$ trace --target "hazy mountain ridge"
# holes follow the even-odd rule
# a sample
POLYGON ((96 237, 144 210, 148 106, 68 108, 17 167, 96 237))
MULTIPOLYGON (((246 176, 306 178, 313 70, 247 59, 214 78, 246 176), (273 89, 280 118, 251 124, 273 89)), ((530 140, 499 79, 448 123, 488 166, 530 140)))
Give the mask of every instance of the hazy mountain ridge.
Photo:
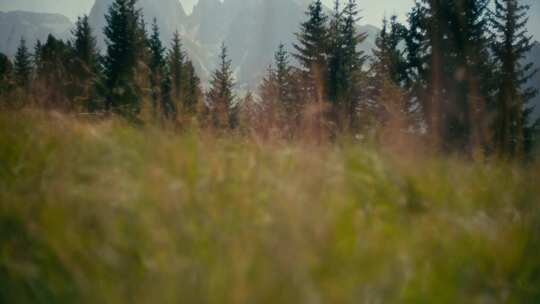
MULTIPOLYGON (((540 69, 540 42, 536 41, 532 49, 526 59, 526 62, 532 62, 535 68, 540 69)), ((540 118, 540 91, 538 95, 532 100, 531 105, 535 105, 534 118, 540 118)), ((540 72, 539 70, 529 81, 528 86, 536 88, 540 90, 540 72)))
MULTIPOLYGON (((266 68, 271 62, 275 51, 279 43, 284 43, 290 51, 295 38, 294 33, 298 31, 300 23, 305 19, 305 10, 311 0, 224 0, 199 0, 190 15, 186 14, 181 2, 174 0, 159 0, 159 6, 156 0, 139 0, 139 6, 143 11, 149 30, 153 17, 157 18, 160 28, 164 45, 169 46, 173 32, 177 29, 181 32, 184 44, 202 79, 205 83, 216 65, 219 46, 223 42, 228 46, 239 87, 249 85, 253 87, 260 79, 266 68)), ((73 26, 69 19, 57 14, 52 14, 21 12, 0 13, 0 51, 12 56, 22 36, 26 37, 30 48, 37 39, 45 40, 49 32, 64 39, 69 37, 69 30, 73 26)), ((99 41, 100 48, 104 50, 103 28, 105 24, 104 16, 113 0, 96 0, 89 16, 99 41)), ((368 52, 373 48, 378 29, 374 25, 358 26, 361 31, 370 34, 362 45, 362 49, 368 52)), ((540 45, 536 44, 528 59, 535 62, 536 66, 540 67, 540 45)), ((540 88, 540 74, 529 83, 540 88)), ((537 113, 540 113, 540 97, 536 97, 537 113)), ((29 3, 33 0, 24 0, 29 3)))
POLYGON ((71 30, 73 26, 72 22, 66 17, 58 14, 36 13, 21 11, 14 11, 10 12, 0 12, 0 52, 10 55, 14 55, 22 37, 27 41, 27 45, 29 49, 33 48, 34 43, 38 40, 44 41, 50 33, 57 37, 65 39, 69 38, 71 30))

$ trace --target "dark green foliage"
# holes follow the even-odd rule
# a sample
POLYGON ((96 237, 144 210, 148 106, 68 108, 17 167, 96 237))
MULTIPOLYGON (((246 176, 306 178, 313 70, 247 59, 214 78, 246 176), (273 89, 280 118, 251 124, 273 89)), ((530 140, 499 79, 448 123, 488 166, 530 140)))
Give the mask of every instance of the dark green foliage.
POLYGON ((107 50, 104 62, 105 92, 106 96, 105 106, 106 110, 120 113, 128 117, 133 117, 137 115, 141 108, 140 101, 135 84, 135 70, 142 51, 141 44, 144 34, 140 22, 141 22, 140 13, 135 7, 136 0, 115 0, 109 9, 108 14, 105 16, 107 24, 104 30, 107 46, 107 50))
POLYGON ((168 69, 164 69, 162 78, 160 92, 161 94, 160 98, 161 104, 161 108, 163 116, 166 120, 170 120, 174 121, 177 111, 175 104, 173 100, 172 91, 172 78, 168 69))
POLYGON ((12 85, 12 80, 13 66, 10 60, 5 54, 1 53, 0 54, 0 95, 2 95, 10 90, 12 85))
POLYGON ((200 86, 200 80, 196 73, 193 63, 189 60, 187 60, 185 65, 186 77, 186 86, 184 100, 185 109, 188 113, 193 114, 197 111, 197 107, 202 96, 202 92, 200 86))
POLYGON ((73 38, 72 42, 73 50, 73 60, 71 70, 73 77, 74 102, 81 105, 91 111, 99 109, 103 107, 95 102, 96 98, 95 89, 96 82, 101 72, 100 59, 96 44, 96 39, 89 24, 87 15, 79 17, 72 32, 73 38))
POLYGON ((487 145, 486 131, 487 117, 485 109, 492 92, 491 74, 493 67, 489 59, 488 30, 488 0, 422 0, 417 2, 416 6, 410 15, 411 31, 407 40, 410 64, 421 75, 424 88, 420 95, 427 125, 432 143, 437 149, 442 147, 448 150, 471 151, 481 149, 487 145))
POLYGON ((24 39, 21 39, 20 44, 17 50, 14 61, 14 79, 18 87, 25 89, 29 88, 31 80, 33 69, 32 60, 32 56, 29 52, 24 39))
POLYGON ((178 30, 174 33, 172 45, 168 55, 168 60, 169 68, 172 80, 172 90, 174 98, 177 100, 177 103, 184 97, 182 92, 185 87, 184 79, 185 80, 186 72, 184 67, 185 63, 185 55, 182 49, 182 44, 178 30))
MULTIPOLYGON (((148 46, 150 54, 149 58, 150 78, 152 105, 154 115, 158 115, 159 110, 160 106, 161 94, 161 87, 164 80, 163 75, 164 75, 165 61, 165 49, 161 43, 159 29, 155 18, 152 25, 152 33, 148 42, 148 46)), ((161 108, 162 111, 165 112, 165 108, 161 108)))
POLYGON ((44 44, 38 43, 35 48, 35 58, 36 76, 34 88, 33 88, 36 99, 42 104, 49 107, 57 107, 69 109, 73 106, 70 102, 68 94, 72 82, 71 75, 73 71, 70 64, 72 60, 72 48, 68 45, 50 34, 44 44))
POLYGON ((494 122, 495 136, 494 140, 497 151, 504 156, 521 156, 525 151, 531 148, 535 129, 538 124, 528 121, 532 109, 526 105, 538 93, 536 89, 524 87, 526 83, 537 72, 531 63, 523 62, 527 54, 532 48, 532 36, 528 35, 526 28, 528 6, 522 5, 517 0, 496 0, 495 5, 495 11, 492 22, 495 32, 493 39, 493 53, 498 63, 497 78, 497 89, 496 104, 494 108, 496 118, 494 122))
POLYGON ((299 61, 304 73, 304 84, 307 95, 311 98, 313 102, 322 102, 324 97, 327 62, 327 52, 329 40, 327 26, 328 18, 324 12, 323 6, 321 0, 316 0, 310 4, 306 13, 308 19, 300 25, 300 32, 295 34, 298 40, 293 46, 297 52, 293 56, 299 61))
POLYGON ((230 128, 234 128, 236 125, 235 109, 236 105, 234 104, 235 98, 233 91, 235 85, 232 73, 231 61, 228 57, 227 49, 223 43, 219 59, 219 67, 213 72, 210 84, 210 90, 206 93, 207 104, 212 114, 212 122, 214 126, 219 129, 230 128))
POLYGON ((383 21, 383 26, 375 42, 376 47, 373 51, 373 60, 370 69, 370 88, 369 101, 365 107, 370 117, 377 117, 383 124, 392 111, 400 114, 404 116, 399 118, 406 120, 411 123, 410 119, 413 113, 414 107, 411 96, 406 96, 408 81, 408 65, 405 51, 402 47, 406 40, 407 29, 397 21, 397 16, 392 16, 389 21, 385 18, 383 21), (401 91, 402 98, 404 99, 402 103, 398 103, 398 97, 389 91, 401 91), (387 100, 389 96, 395 100, 387 100))

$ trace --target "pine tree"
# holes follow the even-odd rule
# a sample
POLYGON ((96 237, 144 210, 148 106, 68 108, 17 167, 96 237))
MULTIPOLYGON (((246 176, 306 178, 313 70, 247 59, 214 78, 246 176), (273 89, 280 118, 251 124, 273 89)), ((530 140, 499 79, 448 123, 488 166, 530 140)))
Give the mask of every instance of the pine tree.
POLYGON ((325 94, 325 85, 327 64, 328 36, 328 31, 327 24, 328 18, 325 13, 321 0, 316 0, 309 5, 306 15, 308 20, 302 23, 300 28, 300 32, 296 33, 297 41, 293 46, 297 52, 293 56, 298 60, 304 71, 304 85, 308 96, 314 101, 318 103, 323 101, 325 94))
POLYGON ((104 32, 106 37, 107 49, 106 55, 104 59, 104 69, 106 101, 105 106, 106 110, 112 110, 120 113, 128 117, 134 117, 140 112, 140 98, 137 93, 137 89, 135 83, 135 70, 142 51, 141 48, 143 37, 141 36, 140 17, 140 13, 135 7, 136 0, 115 0, 109 9, 108 13, 105 17, 107 22, 104 32))
POLYGON ((532 47, 532 36, 528 35, 526 28, 528 19, 526 16, 530 6, 520 4, 517 0, 495 0, 495 11, 492 22, 495 30, 493 49, 499 68, 497 72, 498 86, 495 111, 495 146, 501 156, 521 156, 525 151, 525 146, 530 147, 530 122, 527 121, 531 108, 527 107, 527 103, 538 93, 536 89, 524 87, 526 83, 537 72, 531 63, 522 63, 525 57, 532 47))
MULTIPOLYGON (((357 47, 367 38, 367 33, 358 33, 356 25, 360 19, 358 16, 358 7, 355 0, 348 0, 343 11, 343 24, 341 27, 341 36, 343 40, 343 52, 342 67, 343 71, 338 74, 342 74, 341 78, 342 84, 341 83, 343 93, 337 96, 343 95, 343 103, 337 107, 343 114, 345 121, 351 129, 356 128, 356 110, 360 97, 366 94, 362 90, 361 82, 364 77, 363 68, 367 58, 366 54, 357 47)), ((343 124, 341 121, 337 124, 343 124)))
POLYGON ((267 129, 274 129, 281 125, 283 121, 283 117, 286 112, 284 105, 280 97, 280 87, 278 81, 278 74, 275 68, 271 64, 266 68, 266 72, 259 86, 260 103, 261 107, 261 113, 260 117, 261 123, 265 125, 267 129))
POLYGON ((202 95, 200 85, 200 80, 196 73, 193 63, 188 59, 185 64, 186 80, 184 103, 185 111, 189 114, 194 114, 197 110, 198 105, 202 95))
POLYGON ((227 49, 223 43, 219 59, 219 67, 213 72, 210 84, 210 89, 207 94, 207 104, 211 110, 213 123, 215 127, 219 129, 228 128, 234 128, 236 124, 235 118, 235 106, 234 102, 235 98, 233 91, 235 85, 232 73, 231 60, 228 58, 227 49))
POLYGON ((405 86, 407 78, 406 64, 407 64, 404 52, 399 45, 404 42, 404 36, 403 34, 406 30, 404 26, 397 22, 397 16, 393 15, 390 19, 389 23, 387 19, 383 19, 383 27, 376 39, 375 43, 376 47, 373 52, 373 60, 371 68, 375 76, 382 76, 387 78, 399 87, 405 86))
MULTIPOLYGON (((149 69, 150 67, 150 82, 152 94, 151 93, 154 115, 156 116, 159 111, 160 106, 162 81, 164 81, 163 77, 165 65, 165 59, 164 57, 165 49, 161 43, 159 29, 157 24, 157 20, 154 18, 152 26, 152 33, 148 43, 150 54, 149 69)), ((161 110, 165 113, 167 110, 163 108, 161 110)))
POLYGON ((491 87, 491 66, 488 41, 488 0, 418 0, 412 14, 411 26, 415 30, 408 39, 407 45, 415 47, 421 55, 409 54, 412 58, 422 62, 416 62, 415 67, 427 67, 425 71, 421 71, 425 88, 422 98, 422 104, 429 133, 434 149, 442 148, 470 152, 481 150, 486 144, 486 122, 485 107, 489 100, 491 87), (422 36, 419 45, 415 45, 417 36, 422 36))
POLYGON ((57 39, 52 35, 49 35, 45 44, 38 43, 36 46, 35 62, 36 68, 36 76, 34 89, 36 97, 43 105, 62 108, 66 110, 72 109, 72 105, 69 101, 68 95, 69 87, 72 81, 70 73, 70 64, 72 61, 72 56, 73 52, 70 46, 69 46, 61 40, 57 39))
POLYGON ((175 31, 171 48, 168 55, 168 59, 169 69, 171 73, 172 85, 172 89, 173 95, 176 100, 176 103, 179 103, 183 98, 183 90, 185 86, 184 81, 186 74, 184 69, 185 61, 185 55, 182 49, 182 44, 179 33, 178 31, 175 31))
POLYGON ((89 70, 90 73, 95 74, 98 68, 99 54, 97 48, 96 38, 93 34, 93 31, 89 23, 88 15, 84 15, 83 17, 79 17, 72 32, 73 38, 72 43, 75 55, 77 59, 78 63, 84 65, 85 69, 89 70))
POLYGON ((327 95, 329 101, 335 104, 341 101, 343 97, 343 82, 344 62, 343 64, 344 56, 344 43, 342 33, 343 19, 339 0, 335 0, 333 14, 330 21, 329 32, 328 55, 327 95))
POLYGON ((0 96, 1 96, 10 90, 11 86, 11 81, 12 77, 13 67, 9 57, 2 53, 0 53, 0 96))
POLYGON ((24 89, 28 89, 30 84, 33 70, 32 61, 32 56, 29 52, 26 46, 26 41, 22 38, 16 53, 14 61, 14 78, 17 85, 18 86, 24 89))
MULTIPOLYGON (((391 94, 387 94, 386 90, 397 91, 401 91, 400 101, 407 100, 405 93, 407 92, 406 87, 408 77, 407 72, 407 63, 404 52, 400 47, 405 39, 406 28, 397 21, 397 16, 392 16, 389 21, 385 18, 383 21, 383 26, 376 39, 375 43, 376 47, 373 51, 373 57, 370 69, 370 103, 372 115, 386 115, 388 100, 384 99, 397 93, 391 94)), ((404 115, 400 119, 406 120, 410 113, 412 108, 412 104, 405 102, 401 102, 402 108, 398 110, 404 115)))
POLYGON ((284 106, 288 111, 294 111, 292 104, 293 102, 291 94, 291 67, 289 61, 289 56, 284 44, 280 43, 276 52, 274 56, 275 68, 275 79, 278 90, 278 96, 279 100, 284 106))
POLYGON ((85 106, 88 110, 92 111, 96 110, 100 107, 94 102, 95 98, 95 84, 100 72, 99 53, 96 44, 96 39, 89 23, 88 16, 79 17, 72 32, 73 38, 72 42, 74 59, 71 66, 70 71, 74 77, 74 87, 73 97, 76 103, 80 103, 85 106))
POLYGON ((161 106, 164 118, 171 121, 175 120, 177 112, 177 109, 173 101, 172 92, 172 79, 170 71, 166 67, 163 72, 163 77, 160 90, 161 90, 161 106))

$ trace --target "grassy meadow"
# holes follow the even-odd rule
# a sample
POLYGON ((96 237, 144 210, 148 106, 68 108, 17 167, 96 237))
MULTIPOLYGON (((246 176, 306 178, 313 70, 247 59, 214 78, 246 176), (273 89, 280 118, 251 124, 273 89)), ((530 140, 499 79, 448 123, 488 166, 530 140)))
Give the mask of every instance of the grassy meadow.
POLYGON ((354 143, 323 145, 258 141, 240 136, 214 136, 196 131, 177 133, 150 127, 135 127, 119 121, 86 122, 63 116, 34 112, 0 113, 0 303, 361 303, 540 303, 540 162, 525 164, 410 155, 399 157, 354 143))

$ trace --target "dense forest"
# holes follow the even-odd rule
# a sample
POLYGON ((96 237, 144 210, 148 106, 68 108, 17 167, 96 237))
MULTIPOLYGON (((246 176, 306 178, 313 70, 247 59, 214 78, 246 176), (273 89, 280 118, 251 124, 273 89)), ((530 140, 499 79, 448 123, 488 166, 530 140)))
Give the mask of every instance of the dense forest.
POLYGON ((528 103, 538 92, 524 85, 538 70, 524 59, 532 44, 532 37, 526 31, 527 7, 514 0, 497 0, 492 10, 489 0, 453 1, 417 1, 405 24, 398 22, 396 15, 384 20, 372 55, 358 50, 366 37, 356 25, 361 16, 357 1, 336 1, 332 13, 326 12, 320 0, 309 5, 305 19, 296 32, 297 40, 288 52, 288 46, 276 46, 275 62, 270 65, 258 88, 240 94, 237 90, 226 45, 222 46, 218 67, 213 73, 208 89, 204 91, 192 63, 185 53, 178 31, 171 42, 162 42, 156 19, 152 25, 145 24, 142 11, 137 9, 133 0, 114 1, 106 16, 106 49, 101 52, 96 48, 96 38, 86 16, 79 18, 70 41, 62 41, 52 36, 30 48, 22 38, 14 59, 1 55, 1 90, 2 108, 32 106, 97 116, 117 114, 136 123, 159 122, 184 127, 196 120, 202 126, 220 131, 231 130, 289 139, 309 137, 318 141, 331 139, 348 134, 363 138, 370 136, 383 141, 410 138, 424 142, 431 150, 510 157, 520 157, 533 151, 540 123, 531 120, 532 108, 528 103))

